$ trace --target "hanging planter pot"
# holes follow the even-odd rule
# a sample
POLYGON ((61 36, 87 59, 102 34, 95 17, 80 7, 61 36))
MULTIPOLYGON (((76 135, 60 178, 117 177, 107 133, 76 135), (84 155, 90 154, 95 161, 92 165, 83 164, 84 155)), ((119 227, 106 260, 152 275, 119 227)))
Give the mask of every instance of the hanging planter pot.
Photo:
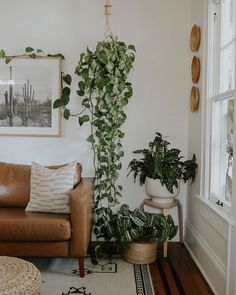
POLYGON ((166 187, 162 185, 159 179, 154 179, 147 177, 146 180, 146 192, 148 196, 152 197, 152 199, 154 202, 161 203, 172 203, 174 200, 179 194, 180 191, 179 184, 177 189, 175 186, 173 189, 173 193, 169 192, 166 187))

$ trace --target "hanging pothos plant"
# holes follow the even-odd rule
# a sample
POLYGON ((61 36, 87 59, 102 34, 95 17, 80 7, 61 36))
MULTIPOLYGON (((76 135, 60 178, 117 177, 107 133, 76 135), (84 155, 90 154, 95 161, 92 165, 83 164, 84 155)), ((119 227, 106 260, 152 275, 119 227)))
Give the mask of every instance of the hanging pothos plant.
POLYGON ((82 97, 82 111, 74 115, 68 107, 70 99, 72 76, 63 74, 62 78, 64 86, 62 90, 61 98, 54 101, 54 108, 63 107, 65 120, 71 117, 78 117, 78 121, 80 126, 87 122, 90 124, 90 134, 87 140, 91 143, 94 155, 95 180, 94 185, 95 202, 94 211, 96 217, 94 231, 97 237, 102 237, 109 241, 111 231, 109 221, 113 214, 112 208, 118 204, 121 196, 122 186, 117 185, 117 180, 122 167, 121 160, 124 154, 121 141, 124 136, 124 133, 121 128, 127 117, 124 111, 124 107, 128 104, 129 100, 133 94, 132 85, 127 79, 135 59, 135 47, 132 45, 127 45, 123 42, 119 41, 116 37, 111 36, 98 44, 94 51, 87 50, 87 52, 80 55, 80 60, 76 68, 75 73, 79 78, 77 94, 82 97))

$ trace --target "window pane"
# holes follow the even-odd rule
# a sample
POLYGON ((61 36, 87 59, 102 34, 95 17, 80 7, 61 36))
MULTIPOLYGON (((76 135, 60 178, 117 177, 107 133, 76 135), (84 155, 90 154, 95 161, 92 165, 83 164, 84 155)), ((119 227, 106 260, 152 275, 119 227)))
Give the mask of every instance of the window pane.
POLYGON ((231 202, 232 192, 232 178, 233 156, 233 142, 234 132, 233 128, 234 112, 234 98, 229 98, 221 101, 217 101, 213 102, 212 131, 211 163, 211 194, 213 194, 223 201, 231 202))
POLYGON ((227 47, 225 47, 221 50, 220 59, 220 93, 226 92, 226 91, 234 89, 235 85, 235 40, 232 44, 231 42, 227 47))
POLYGON ((234 89, 235 85, 235 19, 236 17, 234 12, 236 8, 234 8, 236 0, 222 0, 212 5, 212 16, 210 19, 211 37, 210 35, 211 43, 211 53, 210 57, 211 63, 210 84, 210 95, 213 96, 221 94, 230 90, 234 89))
POLYGON ((235 27, 234 23, 235 19, 234 10, 234 0, 221 0, 221 48, 225 46, 231 42, 235 37, 235 27))

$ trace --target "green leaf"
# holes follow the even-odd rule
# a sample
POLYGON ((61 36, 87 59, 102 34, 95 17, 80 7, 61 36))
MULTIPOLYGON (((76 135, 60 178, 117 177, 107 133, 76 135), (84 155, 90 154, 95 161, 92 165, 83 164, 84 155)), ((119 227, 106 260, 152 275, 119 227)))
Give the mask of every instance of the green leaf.
POLYGON ((29 53, 34 51, 35 50, 31 47, 26 47, 25 50, 26 53, 29 53))
POLYGON ((71 85, 72 79, 72 77, 68 74, 64 76, 63 75, 63 80, 67 85, 71 85))
POLYGON ((121 157, 125 156, 124 155, 124 152, 122 151, 121 151, 117 154, 121 157))
POLYGON ((92 50, 91 52, 87 46, 87 52, 89 55, 92 54, 92 50))
POLYGON ((125 234, 125 238, 128 243, 132 242, 132 239, 128 230, 127 232, 126 230, 125 234))
POLYGON ((82 73, 80 74, 83 79, 87 79, 89 75, 89 70, 88 69, 84 69, 80 72, 82 73))
POLYGON ((118 77, 120 76, 120 71, 117 67, 115 71, 115 76, 118 77))
POLYGON ((79 119, 79 124, 81 127, 84 123, 89 121, 90 119, 91 118, 87 115, 82 115, 84 116, 80 116, 79 119))
POLYGON ((62 105, 65 106, 69 103, 70 99, 71 98, 67 95, 63 96, 61 98, 62 105))
MULTIPOLYGON (((109 62, 106 67, 107 67, 107 70, 111 73, 113 69, 114 66, 113 63, 111 63, 109 62)), ((116 75, 116 76, 120 76, 118 75, 120 74, 116 75)), ((116 70, 118 70, 117 67, 116 70)))
POLYGON ((62 91, 62 96, 69 96, 71 91, 69 87, 64 87, 62 91))
POLYGON ((121 212, 124 211, 122 212, 127 211, 129 210, 129 205, 128 204, 124 204, 122 206, 121 204, 120 210, 121 212))
POLYGON ((48 57, 60 57, 61 59, 65 59, 65 57, 60 53, 56 53, 58 54, 47 54, 48 57))
POLYGON ((53 106, 54 109, 61 107, 62 107, 63 103, 62 105, 62 100, 60 99, 58 99, 54 101, 53 106))
POLYGON ((70 110, 69 109, 65 109, 64 111, 64 115, 63 113, 65 119, 68 120, 70 116, 70 110))
POLYGON ((82 97, 82 96, 86 95, 85 94, 84 90, 77 90, 77 94, 82 97))
POLYGON ((2 49, 0 51, 0 58, 4 58, 6 55, 5 51, 2 49))
POLYGON ((132 52, 130 57, 132 64, 135 60, 135 56, 132 52))
POLYGON ((138 208, 136 208, 133 213, 134 217, 136 217, 143 221, 147 220, 146 219, 146 215, 142 209, 138 208))
POLYGON ((5 63, 7 64, 10 63, 13 58, 14 57, 9 57, 8 55, 5 59, 5 63))
POLYGON ((134 45, 129 45, 128 48, 129 49, 135 52, 136 52, 136 49, 134 45))
POLYGON ((93 60, 90 66, 91 71, 94 73, 96 73, 97 70, 99 66, 97 62, 95 61, 97 60, 93 60))
POLYGON ((44 53, 44 51, 40 49, 37 49, 37 54, 42 53, 44 53))
POLYGON ((139 226, 144 226, 144 222, 142 220, 137 217, 132 216, 130 217, 135 224, 139 226))
POLYGON ((124 188, 120 185, 118 185, 117 187, 121 192, 123 189, 124 188))
POLYGON ((118 138, 123 138, 124 137, 124 133, 122 132, 120 132, 118 136, 120 137, 118 138))
POLYGON ((125 97, 128 98, 132 97, 133 93, 132 87, 130 86, 128 86, 128 90, 129 91, 125 92, 125 97))
POLYGON ((100 127, 102 124, 101 120, 97 119, 92 122, 93 126, 100 127))
POLYGON ((38 56, 34 53, 28 55, 32 58, 36 58, 38 56))
POLYGON ((150 219, 149 222, 149 226, 152 227, 155 223, 155 215, 153 214, 150 219))
POLYGON ((100 162, 107 162, 107 157, 103 156, 102 156, 99 158, 100 162))
POLYGON ((85 103, 82 105, 88 109, 90 109, 90 104, 89 103, 85 103))
POLYGON ((122 195, 120 192, 116 191, 115 193, 116 195, 121 197, 122 195))
POLYGON ((85 84, 83 81, 79 81, 78 86, 81 90, 84 90, 85 84))
POLYGON ((136 240, 140 237, 139 232, 135 229, 132 228, 130 232, 131 236, 134 240, 136 240))
POLYGON ((91 134, 87 139, 88 142, 92 144, 96 143, 95 142, 94 136, 91 134))
POLYGON ((98 77, 95 82, 96 86, 100 89, 102 89, 105 84, 106 84, 106 80, 101 77, 98 77))
POLYGON ((81 105, 82 103, 82 107, 83 106, 87 108, 90 108, 90 103, 88 98, 84 98, 82 101, 81 105))
POLYGON ((98 58, 100 61, 102 63, 106 65, 108 64, 108 58, 106 52, 103 50, 102 50, 98 52, 98 58))
POLYGON ((108 200, 111 204, 114 200, 112 196, 109 196, 108 199, 108 200))
POLYGON ((117 165, 117 169, 120 170, 122 169, 122 164, 120 163, 117 165))
POLYGON ((82 60, 85 55, 85 53, 81 53, 80 56, 80 60, 82 60))

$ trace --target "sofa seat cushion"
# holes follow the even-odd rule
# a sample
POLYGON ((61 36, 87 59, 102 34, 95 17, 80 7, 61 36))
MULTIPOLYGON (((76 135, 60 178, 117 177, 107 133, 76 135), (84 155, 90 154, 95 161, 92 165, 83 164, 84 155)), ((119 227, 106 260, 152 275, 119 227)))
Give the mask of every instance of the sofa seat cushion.
POLYGON ((37 213, 25 212, 24 208, 0 208, 0 241, 31 241, 29 242, 38 241, 45 242, 56 241, 66 241, 71 238, 71 234, 70 215, 64 214, 37 213))

